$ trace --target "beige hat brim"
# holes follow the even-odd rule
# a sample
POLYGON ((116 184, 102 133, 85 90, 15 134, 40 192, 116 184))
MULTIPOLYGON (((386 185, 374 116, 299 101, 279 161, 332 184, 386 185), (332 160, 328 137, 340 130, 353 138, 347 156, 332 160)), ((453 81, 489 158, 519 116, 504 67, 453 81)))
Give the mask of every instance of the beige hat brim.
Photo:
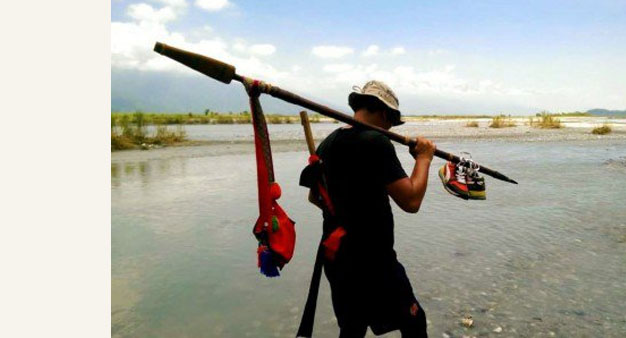
POLYGON ((353 92, 349 94, 348 101, 350 107, 355 111, 355 106, 358 106, 358 103, 366 96, 375 98, 386 106, 392 111, 396 112, 398 115, 398 121, 392 124, 394 126, 398 126, 403 124, 406 122, 401 120, 401 116, 402 116, 401 112, 388 104, 383 100, 381 100, 378 96, 371 94, 365 94, 357 92, 353 92))

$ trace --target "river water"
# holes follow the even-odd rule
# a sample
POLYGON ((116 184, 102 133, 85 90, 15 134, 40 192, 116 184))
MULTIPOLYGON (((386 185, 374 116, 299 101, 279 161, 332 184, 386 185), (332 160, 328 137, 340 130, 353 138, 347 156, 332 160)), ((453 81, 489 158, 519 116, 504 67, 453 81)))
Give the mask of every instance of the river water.
MULTIPOLYGON (((397 253, 427 314, 431 337, 494 336, 555 337, 624 337, 626 327, 626 140, 607 139, 559 142, 524 142, 504 139, 487 141, 438 141, 439 148, 455 152, 470 151, 478 161, 509 175, 520 183, 516 186, 487 177, 487 201, 462 201, 445 192, 435 172, 444 161, 434 159, 425 201, 419 214, 406 214, 394 206, 397 253), (466 314, 474 318, 474 328, 464 328, 459 322, 466 314)), ((296 183, 307 158, 303 144, 295 142, 292 147, 274 154, 274 163, 283 194, 279 202, 297 224, 296 254, 277 279, 264 278, 256 269, 256 242, 250 230, 258 215, 253 145, 242 146, 248 151, 214 151, 215 145, 112 153, 112 336, 117 337, 294 337, 304 303, 321 228, 321 213, 306 201, 307 191, 296 183)), ((316 337, 333 337, 339 333, 331 305, 328 285, 324 278, 321 288, 314 332, 316 337)), ((278 139, 302 136, 299 125, 289 125, 271 135, 278 139)), ((248 126, 202 126, 217 138, 248 126)), ((413 162, 404 149, 396 148, 407 172, 413 162)), ((322 134, 338 126, 330 124, 322 127, 322 134)))

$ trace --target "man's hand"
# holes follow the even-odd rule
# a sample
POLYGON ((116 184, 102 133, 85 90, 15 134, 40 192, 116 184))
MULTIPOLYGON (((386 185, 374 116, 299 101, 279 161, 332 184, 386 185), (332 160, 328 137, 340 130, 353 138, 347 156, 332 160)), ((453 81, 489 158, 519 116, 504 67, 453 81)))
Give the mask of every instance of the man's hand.
POLYGON ((432 160, 436 148, 435 144, 431 141, 423 137, 417 137, 417 143, 415 147, 409 149, 410 154, 416 159, 421 160, 427 159, 428 161, 432 160))
POLYGON ((387 185, 387 190, 389 194, 399 207, 405 211, 410 213, 414 213, 418 212, 426 192, 429 169, 436 147, 433 142, 424 138, 418 137, 416 146, 408 151, 417 159, 411 176, 400 179, 387 185))

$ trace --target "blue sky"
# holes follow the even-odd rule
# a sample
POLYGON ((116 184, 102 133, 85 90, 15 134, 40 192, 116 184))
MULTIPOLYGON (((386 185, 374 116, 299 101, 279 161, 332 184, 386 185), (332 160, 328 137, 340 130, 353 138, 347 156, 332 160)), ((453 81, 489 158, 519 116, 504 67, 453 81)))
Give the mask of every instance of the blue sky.
MULTIPOLYGON (((111 34, 112 56, 112 106, 113 110, 200 111, 207 106, 214 109, 237 111, 245 109, 245 98, 233 89, 206 79, 151 51, 156 40, 211 56, 235 65, 240 74, 257 77, 347 111, 347 95, 353 85, 361 85, 368 79, 379 79, 388 83, 399 96, 401 110, 409 114, 451 114, 532 113, 543 110, 555 112, 597 108, 626 109, 626 1, 379 1, 249 1, 227 0, 113 0, 111 34)), ((285 113, 292 112, 288 106, 269 101, 270 108, 285 113)))

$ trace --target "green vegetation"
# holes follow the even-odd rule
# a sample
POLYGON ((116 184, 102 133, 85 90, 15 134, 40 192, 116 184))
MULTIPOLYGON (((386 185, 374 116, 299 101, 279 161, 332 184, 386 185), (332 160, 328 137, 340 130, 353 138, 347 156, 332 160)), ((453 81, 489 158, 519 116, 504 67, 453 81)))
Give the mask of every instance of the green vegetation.
POLYGON ((511 116, 509 116, 501 115, 493 117, 493 118, 489 125, 490 128, 497 128, 514 127, 516 126, 515 122, 512 120, 511 116))
MULTIPOLYGON (((139 122, 145 125, 171 125, 175 124, 179 125, 188 124, 246 124, 251 123, 251 117, 250 112, 246 111, 238 113, 218 113, 207 110, 202 115, 192 113, 180 114, 140 113, 142 121, 137 121, 137 113, 130 113, 116 112, 112 113, 112 122, 120 126, 125 118, 129 124, 135 124, 139 122)), ((264 114, 268 124, 281 124, 300 123, 299 115, 264 114)), ((321 116, 318 114, 309 114, 309 121, 312 123, 317 123, 321 121, 321 116)))
MULTIPOLYGON (((555 117, 555 115, 549 114, 547 112, 543 112, 537 115, 538 119, 529 118, 529 125, 532 127, 544 129, 558 129, 563 127, 561 123, 559 118, 555 117)), ((557 116, 563 116, 562 114, 557 116)))
POLYGON ((592 130, 592 134, 597 135, 604 135, 609 133, 613 130, 612 129, 609 124, 606 124, 606 122, 603 126, 597 127, 592 130))
MULTIPOLYGON (((583 112, 578 111, 574 112, 564 112, 552 114, 548 115, 554 116, 565 117, 584 117, 593 116, 593 115, 587 112, 583 112)), ((538 113, 537 112, 536 117, 541 117, 544 115, 548 114, 548 113, 544 111, 545 112, 538 113)))
POLYGON ((155 135, 151 136, 146 131, 146 116, 140 112, 132 114, 123 114, 120 116, 111 116, 111 149, 115 150, 132 149, 141 146, 164 145, 169 145, 185 141, 186 134, 182 126, 178 126, 175 131, 169 130, 167 126, 162 124, 157 124, 155 135))
POLYGON ((464 125, 467 127, 471 127, 475 128, 479 127, 479 125, 477 121, 469 121, 464 125))
POLYGON ((402 117, 404 118, 402 119, 409 121, 416 120, 414 121, 425 119, 441 119, 445 120, 452 119, 474 119, 487 118, 491 118, 494 116, 490 115, 407 115, 402 117))

